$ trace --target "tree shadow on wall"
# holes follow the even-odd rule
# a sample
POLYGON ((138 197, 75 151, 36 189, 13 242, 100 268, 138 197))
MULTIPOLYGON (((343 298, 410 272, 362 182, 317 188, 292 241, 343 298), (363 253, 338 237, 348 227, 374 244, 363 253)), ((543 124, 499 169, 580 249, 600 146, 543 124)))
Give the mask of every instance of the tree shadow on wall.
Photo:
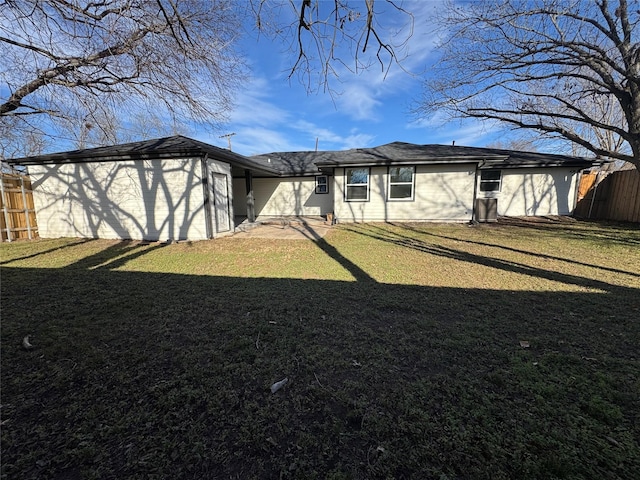
POLYGON ((202 236, 206 230, 203 197, 203 189, 199 161, 187 159, 167 162, 140 160, 126 162, 92 163, 81 163, 70 165, 43 165, 44 173, 40 176, 35 176, 34 185, 45 204, 37 206, 39 218, 48 218, 54 229, 51 234, 69 236, 157 240, 178 240, 188 238, 191 229, 196 228, 202 236), (65 225, 64 231, 55 230, 60 225, 65 225))

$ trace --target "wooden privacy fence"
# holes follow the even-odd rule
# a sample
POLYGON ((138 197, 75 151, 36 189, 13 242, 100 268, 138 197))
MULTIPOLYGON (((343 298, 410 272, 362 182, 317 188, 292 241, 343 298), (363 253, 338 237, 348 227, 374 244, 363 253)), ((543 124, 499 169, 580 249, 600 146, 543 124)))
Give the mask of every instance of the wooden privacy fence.
POLYGON ((38 230, 36 219, 31 182, 28 176, 16 174, 2 173, 0 184, 0 226, 1 240, 9 242, 20 239, 33 239, 38 238, 38 230))
POLYGON ((635 222, 640 222, 640 174, 637 169, 617 171, 608 174, 602 173, 593 173, 583 174, 578 191, 578 202, 573 216, 581 218, 635 222))

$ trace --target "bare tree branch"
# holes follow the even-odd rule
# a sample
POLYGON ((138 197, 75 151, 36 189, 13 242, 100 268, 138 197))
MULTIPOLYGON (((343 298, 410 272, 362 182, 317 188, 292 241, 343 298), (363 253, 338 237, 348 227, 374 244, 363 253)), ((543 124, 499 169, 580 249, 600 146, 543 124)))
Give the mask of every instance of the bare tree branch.
MULTIPOLYGON (((21 0, 1 2, 3 19, 0 23, 0 119, 34 117, 27 128, 40 125, 44 133, 57 129, 86 141, 108 137, 93 135, 103 127, 97 124, 87 131, 86 124, 104 122, 118 115, 146 112, 149 117, 162 116, 167 122, 198 122, 215 128, 229 111, 232 95, 246 74, 243 59, 233 47, 242 30, 242 8, 232 0, 104 0, 85 2, 77 0, 21 0)), ((392 1, 308 0, 249 0, 246 13, 255 16, 258 31, 288 41, 293 53, 289 77, 298 76, 311 92, 320 88, 332 92, 330 84, 347 70, 356 73, 378 63, 386 74, 394 64, 400 64, 406 43, 413 33, 412 15, 392 1), (401 12, 409 28, 386 30, 385 12, 401 12)), ((12 123, 13 128, 27 127, 27 123, 12 123)))
POLYGON ((193 120, 214 126, 228 113, 232 92, 245 75, 243 59, 234 49, 240 23, 237 10, 230 0, 157 0, 149 2, 132 2, 125 0, 82 2, 74 0, 23 0, 19 2, 5 2, 0 31, 0 121, 7 116, 39 116, 43 131, 58 127, 63 116, 66 130, 71 124, 79 135, 83 124, 81 120, 95 110, 104 111, 103 119, 110 118, 106 109, 122 114, 128 111, 147 111, 149 116, 162 115, 169 121, 193 120))
POLYGON ((428 81, 426 95, 418 111, 424 115, 444 108, 456 116, 502 121, 516 128, 529 129, 576 144, 597 155, 632 162, 640 169, 640 35, 637 29, 640 18, 640 9, 624 0, 597 0, 590 2, 575 0, 483 0, 461 7, 452 5, 440 21, 449 34, 441 45, 443 56, 438 68, 440 74, 428 81))
POLYGON ((410 12, 390 0, 380 2, 386 10, 400 13, 406 22, 402 31, 385 38, 382 33, 389 34, 389 30, 377 23, 382 15, 376 9, 375 0, 356 1, 340 0, 327 1, 317 0, 298 0, 278 1, 252 0, 253 12, 256 16, 256 25, 259 31, 281 39, 289 45, 295 59, 288 73, 289 80, 297 75, 310 92, 314 90, 314 79, 326 91, 332 92, 330 84, 332 80, 340 77, 338 66, 355 73, 370 68, 374 63, 378 63, 386 74, 393 65, 401 66, 405 45, 413 34, 413 17, 410 12), (275 29, 269 15, 273 12, 281 12, 286 6, 291 14, 289 25, 279 23, 275 29), (336 49, 338 45, 349 47, 350 54, 348 58, 339 56, 336 49), (376 49, 373 56, 363 56, 374 45, 376 49))

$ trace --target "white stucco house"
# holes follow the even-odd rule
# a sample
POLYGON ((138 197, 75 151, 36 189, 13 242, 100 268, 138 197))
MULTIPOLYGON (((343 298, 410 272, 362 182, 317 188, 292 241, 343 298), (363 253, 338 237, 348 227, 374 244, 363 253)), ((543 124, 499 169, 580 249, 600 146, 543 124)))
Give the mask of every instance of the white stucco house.
POLYGON ((600 161, 567 156, 458 146, 418 145, 397 142, 373 148, 311 152, 277 152, 251 157, 247 157, 182 136, 16 159, 9 162, 27 167, 32 180, 39 232, 42 238, 67 236, 101 238, 121 238, 155 240, 196 240, 213 238, 234 232, 234 218, 246 217, 252 222, 257 217, 292 216, 323 216, 331 213, 337 222, 394 221, 491 221, 500 216, 570 215, 575 207, 580 172, 600 161))

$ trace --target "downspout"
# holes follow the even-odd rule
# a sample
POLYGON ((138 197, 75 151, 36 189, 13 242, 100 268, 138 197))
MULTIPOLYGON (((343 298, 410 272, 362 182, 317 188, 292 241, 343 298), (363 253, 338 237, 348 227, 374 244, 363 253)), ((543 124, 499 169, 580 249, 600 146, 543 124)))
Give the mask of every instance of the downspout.
POLYGON ((213 227, 211 215, 211 201, 209 193, 210 192, 209 183, 209 174, 207 164, 208 157, 208 153, 204 153, 206 154, 201 158, 201 164, 203 191, 204 209, 205 223, 206 237, 210 239, 214 238, 213 233, 213 227))
POLYGON ((474 185, 472 205, 472 219, 470 223, 477 223, 476 215, 477 215, 476 207, 477 201, 478 177, 478 171, 481 165, 484 165, 485 161, 483 161, 476 163, 474 177, 474 185))

